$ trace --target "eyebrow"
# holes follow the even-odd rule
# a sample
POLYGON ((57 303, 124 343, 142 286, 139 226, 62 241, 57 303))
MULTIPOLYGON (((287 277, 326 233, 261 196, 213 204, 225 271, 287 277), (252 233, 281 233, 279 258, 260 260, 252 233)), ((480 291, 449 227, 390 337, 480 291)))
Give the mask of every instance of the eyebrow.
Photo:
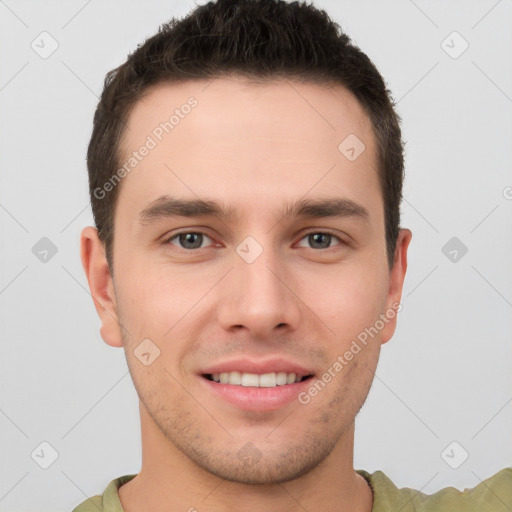
MULTIPOLYGON (((148 204, 140 213, 139 220, 142 225, 146 225, 162 219, 177 217, 195 217, 208 216, 230 221, 238 219, 239 215, 237 209, 224 203, 206 199, 195 199, 191 200, 175 198, 165 195, 148 204)), ((365 221, 369 221, 369 212, 365 207, 347 198, 329 198, 316 200, 306 199, 286 203, 280 215, 285 218, 336 218, 350 217, 357 218, 365 221)))

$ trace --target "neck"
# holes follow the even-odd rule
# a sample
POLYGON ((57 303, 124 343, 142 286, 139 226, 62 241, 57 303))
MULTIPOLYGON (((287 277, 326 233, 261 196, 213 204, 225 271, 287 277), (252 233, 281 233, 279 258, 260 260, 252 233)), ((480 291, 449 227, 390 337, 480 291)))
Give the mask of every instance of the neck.
POLYGON ((296 512, 306 510, 320 510, 327 512, 346 510, 357 512, 371 512, 373 499, 372 493, 365 479, 356 473, 353 467, 354 422, 345 430, 329 456, 312 470, 296 479, 281 483, 262 485, 252 485, 224 480, 200 468, 167 440, 147 412, 144 406, 140 403, 142 443, 142 468, 138 475, 119 489, 119 496, 125 512, 134 512, 145 509, 155 512, 168 512, 174 510, 225 512, 236 510, 242 512, 260 510, 278 510, 282 512, 296 512))

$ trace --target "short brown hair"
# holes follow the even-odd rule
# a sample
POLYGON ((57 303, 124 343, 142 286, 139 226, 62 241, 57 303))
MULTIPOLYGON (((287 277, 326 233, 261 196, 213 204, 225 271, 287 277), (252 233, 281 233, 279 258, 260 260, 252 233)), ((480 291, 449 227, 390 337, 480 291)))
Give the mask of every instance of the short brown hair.
POLYGON ((120 143, 130 111, 151 85, 164 82, 175 83, 194 79, 202 80, 234 75, 259 80, 282 78, 322 84, 335 83, 343 86, 354 94, 370 118, 377 144, 378 172, 384 205, 386 248, 389 268, 392 268, 399 228, 404 168, 400 121, 385 82, 372 62, 325 12, 303 2, 279 0, 219 0, 197 7, 182 20, 173 18, 129 55, 125 63, 107 73, 102 94, 94 116, 93 129, 87 153, 91 205, 99 237, 104 244, 109 268, 113 273, 113 258, 112 249, 114 232, 113 217, 120 186, 113 187, 105 197, 98 197, 97 191, 114 176, 120 164, 120 143))

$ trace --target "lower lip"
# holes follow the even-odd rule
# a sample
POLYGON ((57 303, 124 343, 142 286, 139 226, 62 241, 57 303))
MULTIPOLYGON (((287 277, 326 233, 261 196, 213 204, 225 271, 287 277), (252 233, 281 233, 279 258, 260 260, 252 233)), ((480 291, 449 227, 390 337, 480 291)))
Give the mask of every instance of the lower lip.
POLYGON ((204 385, 216 395, 241 409, 251 411, 268 411, 275 410, 297 399, 298 394, 306 389, 310 385, 311 377, 300 382, 272 387, 255 387, 224 384, 199 376, 204 385))

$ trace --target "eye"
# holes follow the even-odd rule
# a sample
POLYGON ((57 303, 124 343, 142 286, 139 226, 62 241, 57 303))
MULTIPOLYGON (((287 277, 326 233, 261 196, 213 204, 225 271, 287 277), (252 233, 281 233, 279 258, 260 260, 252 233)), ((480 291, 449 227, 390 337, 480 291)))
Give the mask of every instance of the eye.
POLYGON ((188 250, 203 248, 202 242, 203 242, 205 237, 210 240, 212 239, 202 232, 181 232, 165 240, 165 242, 170 244, 175 245, 172 241, 177 239, 180 248, 188 250))
MULTIPOLYGON (((202 232, 196 231, 189 231, 175 234, 163 241, 163 243, 177 246, 184 250, 193 250, 207 247, 207 245, 203 245, 206 239, 212 241, 212 240, 209 236, 202 232)), ((335 246, 347 245, 340 237, 328 232, 318 231, 306 234, 301 240, 307 240, 313 249, 329 249, 335 246), (332 244, 333 240, 339 242, 333 245, 332 244)))
POLYGON ((334 245, 344 245, 345 243, 341 238, 331 233, 327 232, 310 232, 300 240, 306 240, 311 243, 314 249, 327 249, 331 248, 330 242, 334 239, 340 243, 334 245))

